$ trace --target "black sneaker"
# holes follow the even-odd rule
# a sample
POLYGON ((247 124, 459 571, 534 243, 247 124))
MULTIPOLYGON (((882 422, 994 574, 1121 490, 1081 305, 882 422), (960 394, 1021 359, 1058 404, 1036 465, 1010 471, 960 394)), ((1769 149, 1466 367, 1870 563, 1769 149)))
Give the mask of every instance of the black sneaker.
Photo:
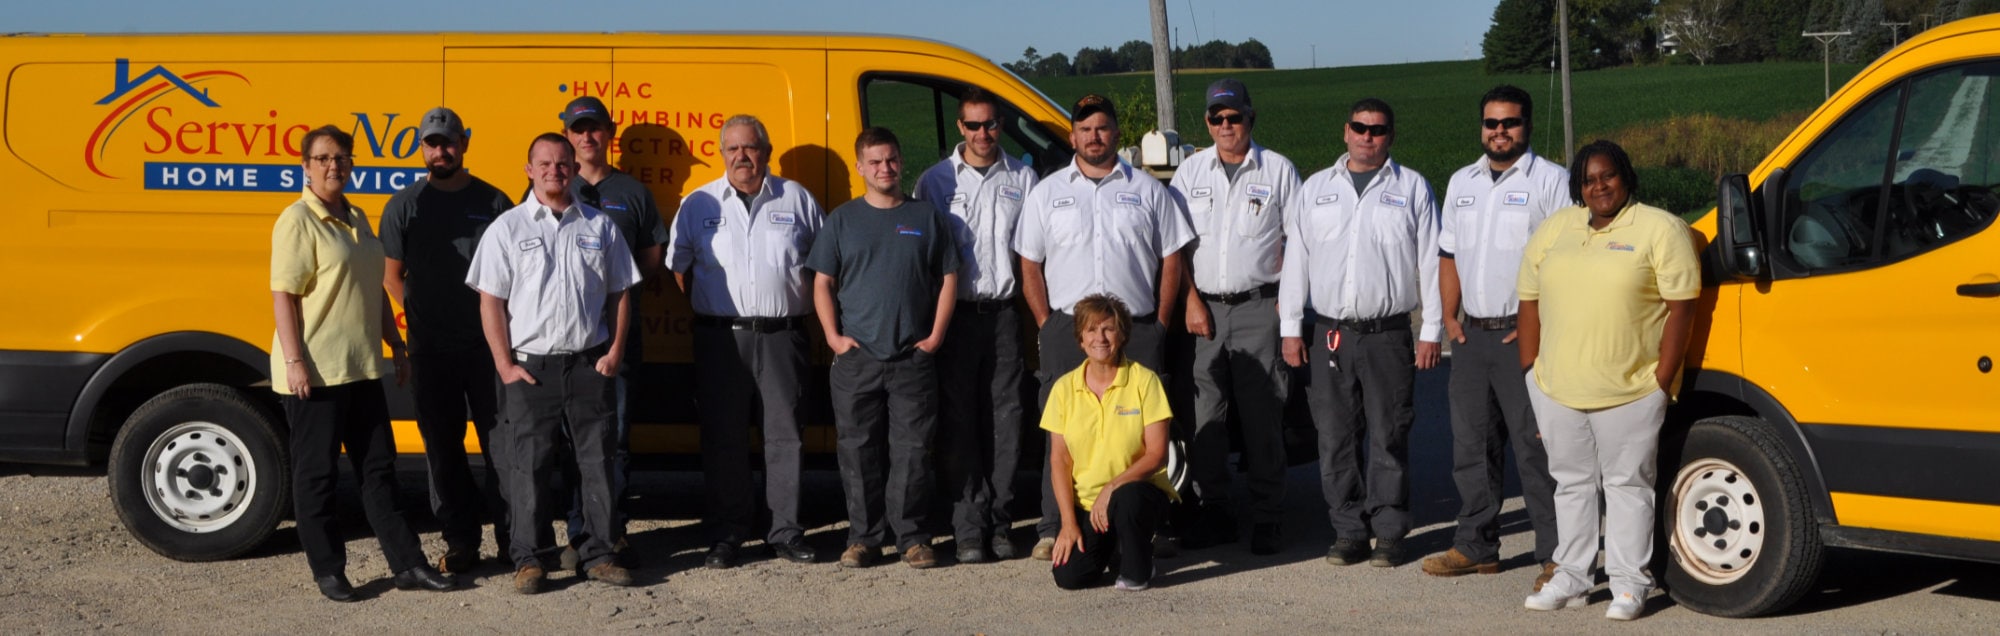
POLYGON ((709 569, 726 569, 736 567, 738 559, 738 548, 736 544, 728 542, 716 542, 709 549, 704 559, 704 566, 709 569))
POLYGON ((1344 566, 1359 563, 1369 558, 1369 548, 1366 540, 1361 540, 1341 538, 1336 540, 1329 550, 1326 559, 1332 565, 1344 566))
POLYGON ((795 537, 790 541, 770 546, 777 557, 796 563, 807 564, 816 562, 818 558, 818 553, 800 537, 795 537))
POLYGON ((1401 554, 1397 542, 1393 540, 1378 539, 1374 549, 1368 559, 1370 565, 1374 567, 1387 568, 1395 567, 1401 563, 1401 554))
POLYGON ((1283 539, 1282 534, 1282 525, 1278 523, 1256 523, 1252 529, 1250 543, 1250 551, 1256 555, 1273 555, 1281 552, 1283 539))

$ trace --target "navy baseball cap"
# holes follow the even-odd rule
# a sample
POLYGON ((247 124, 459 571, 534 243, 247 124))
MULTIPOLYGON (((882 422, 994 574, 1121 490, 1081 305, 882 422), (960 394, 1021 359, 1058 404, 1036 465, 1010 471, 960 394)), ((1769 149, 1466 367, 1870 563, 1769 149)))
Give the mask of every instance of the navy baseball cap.
POLYGON ((576 98, 569 102, 560 116, 566 128, 574 126, 577 122, 592 119, 597 120, 600 124, 609 125, 611 121, 608 111, 602 101, 595 97, 586 96, 576 98))
POLYGON ((1225 107, 1247 114, 1253 112, 1249 92, 1246 86, 1238 80, 1226 78, 1213 82, 1206 91, 1206 111, 1213 112, 1219 107, 1225 107))

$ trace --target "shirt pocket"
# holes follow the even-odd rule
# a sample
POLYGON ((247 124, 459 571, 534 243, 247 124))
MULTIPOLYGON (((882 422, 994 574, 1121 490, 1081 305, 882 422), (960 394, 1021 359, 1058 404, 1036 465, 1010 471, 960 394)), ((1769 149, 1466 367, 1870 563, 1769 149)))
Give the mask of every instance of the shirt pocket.
POLYGON ((573 259, 581 270, 581 278, 582 284, 579 291, 587 297, 608 294, 612 263, 608 257, 604 238, 590 235, 578 235, 569 239, 569 244, 565 247, 573 253, 573 259))
POLYGON ((803 234, 796 224, 784 224, 767 222, 758 227, 757 238, 761 246, 761 256, 766 259, 766 263, 773 266, 783 266, 798 263, 801 259, 801 255, 806 249, 803 238, 803 234))
POLYGON ((1071 206, 1055 209, 1049 214, 1047 228, 1052 242, 1062 247, 1072 247, 1088 243, 1092 238, 1094 231, 1091 215, 1078 206, 1071 206))
POLYGON ((1526 209, 1508 207, 1500 210, 1495 219, 1496 226, 1492 234, 1496 243, 1493 247, 1502 250, 1518 252, 1523 248, 1530 235, 1531 213, 1526 209))
POLYGON ((1201 196, 1199 197, 1190 197, 1186 199, 1191 222, 1197 235, 1206 238, 1212 234, 1212 227, 1215 216, 1215 201, 1213 196, 1201 196))
POLYGON ((1282 232, 1283 215, 1282 208, 1266 198, 1260 205, 1248 205, 1248 213, 1237 219, 1236 229, 1239 236, 1250 239, 1262 239, 1282 232))
POLYGON ((1372 233, 1376 241, 1385 246, 1414 246, 1414 222, 1406 208, 1385 206, 1371 211, 1372 233))

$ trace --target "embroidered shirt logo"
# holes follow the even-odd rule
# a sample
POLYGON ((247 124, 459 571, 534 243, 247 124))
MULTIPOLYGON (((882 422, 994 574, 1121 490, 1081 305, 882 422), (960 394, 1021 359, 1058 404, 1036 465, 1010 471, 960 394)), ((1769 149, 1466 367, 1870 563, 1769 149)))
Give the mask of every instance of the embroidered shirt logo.
POLYGON ((1125 407, 1121 406, 1116 408, 1116 414, 1120 416, 1136 416, 1141 414, 1141 410, 1134 407, 1125 407))
POLYGON ((1247 193, 1254 198, 1269 199, 1272 194, 1272 189, 1269 185, 1261 184, 1249 184, 1246 189, 1247 193))
POLYGON ((1013 186, 1003 186, 999 188, 999 197, 1016 201, 1022 200, 1023 196, 1023 189, 1013 186))
POLYGON ((787 225, 797 225, 797 216, 792 213, 774 213, 770 216, 772 224, 787 225))
POLYGON ((1139 205, 1143 202, 1141 198, 1137 193, 1124 192, 1118 192, 1115 197, 1116 203, 1130 205, 1139 205))
POLYGON ((896 233, 900 235, 921 237, 924 233, 918 228, 911 226, 898 224, 895 228, 896 233))
POLYGON ((578 236, 576 242, 579 248, 590 250, 601 250, 604 248, 602 238, 595 236, 578 236))
POLYGON ((1633 252, 1635 251, 1635 247, 1629 244, 1613 241, 1607 245, 1607 249, 1614 251, 1633 252))
POLYGON ((1509 192, 1505 194, 1504 204, 1510 206, 1524 206, 1528 204, 1529 200, 1529 196, 1527 192, 1515 191, 1517 192, 1509 192))
POLYGON ((1382 203, 1396 207, 1408 207, 1408 202, 1407 197, 1385 192, 1380 199, 1382 203))

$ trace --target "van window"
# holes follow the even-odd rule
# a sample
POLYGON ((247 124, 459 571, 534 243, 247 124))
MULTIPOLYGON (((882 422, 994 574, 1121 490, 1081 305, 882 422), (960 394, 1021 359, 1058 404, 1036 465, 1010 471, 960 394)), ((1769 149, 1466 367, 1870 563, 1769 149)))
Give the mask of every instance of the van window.
POLYGON ((1931 71, 1896 84, 1872 97, 1826 134, 1800 160, 1786 184, 1779 222, 1786 240, 1778 253, 1795 275, 1864 269, 1904 259, 1970 235, 1989 224, 2000 204, 1993 191, 2000 172, 2000 86, 1991 80, 2000 73, 2000 62, 1982 62, 1931 71))
MULTIPOLYGON (((970 87, 959 82, 929 76, 870 74, 862 78, 863 126, 882 126, 895 132, 901 144, 904 163, 903 186, 912 191, 922 173, 949 155, 963 139, 957 130, 958 98, 970 87)), ((1042 176, 1069 162, 1071 151, 1065 142, 1009 103, 1000 99, 1002 125, 1001 148, 1007 155, 1027 162, 1042 176)))

